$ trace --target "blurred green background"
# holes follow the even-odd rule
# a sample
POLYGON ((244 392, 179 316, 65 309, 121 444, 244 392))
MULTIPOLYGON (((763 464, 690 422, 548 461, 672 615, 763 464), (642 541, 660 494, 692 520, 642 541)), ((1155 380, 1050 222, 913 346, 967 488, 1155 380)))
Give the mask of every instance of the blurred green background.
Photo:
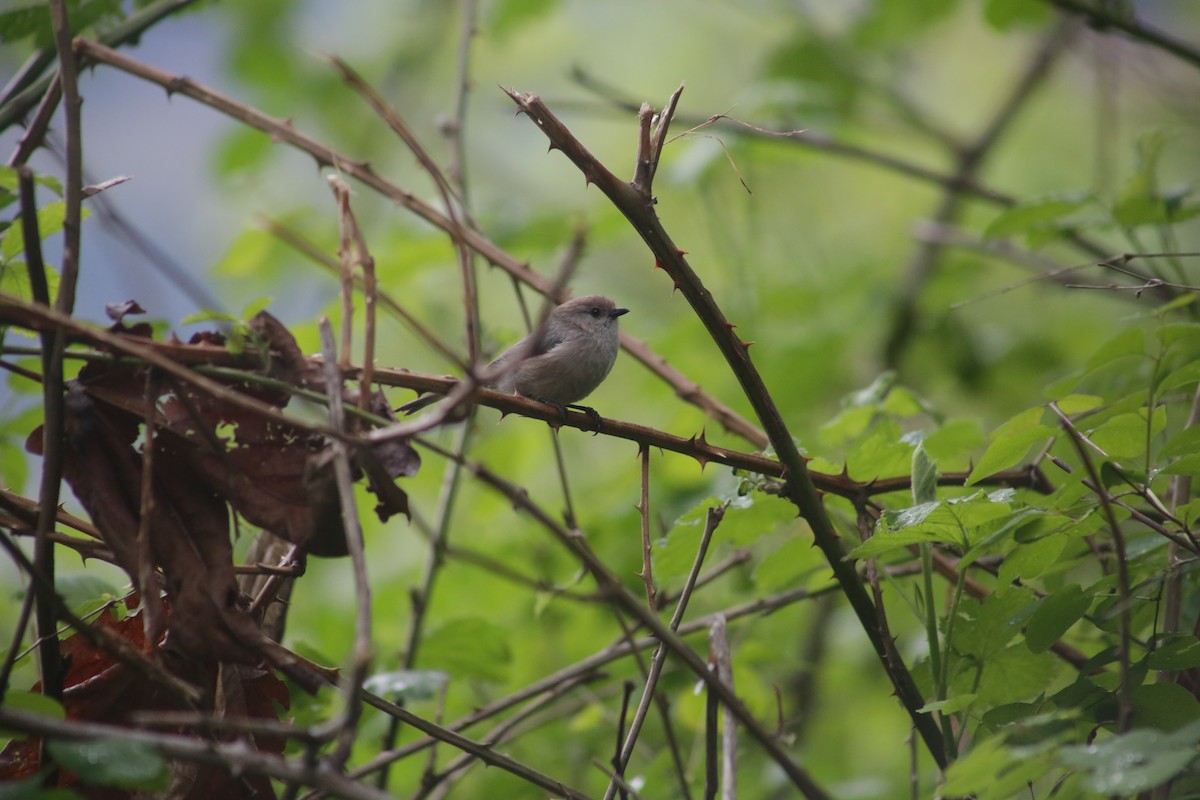
MULTIPOLYGON (((1038 0, 864 0, 860 2, 497 0, 477 3, 461 137, 470 212, 481 232, 541 273, 553 276, 575 230, 586 230, 586 252, 570 288, 607 294, 632 310, 621 326, 742 415, 751 412, 717 350, 633 231, 514 107, 499 87, 535 92, 612 171, 632 176, 637 118, 612 98, 662 105, 680 83, 686 84, 655 186, 658 214, 744 340, 801 447, 836 464, 847 452, 836 430, 822 431, 847 397, 889 370, 930 405, 913 428, 958 419, 982 451, 983 433, 1020 409, 1042 402, 1044 385, 1079 367, 1115 327, 1150 313, 1150 299, 1041 281, 993 294, 1036 273, 1029 266, 973 247, 941 247, 915 269, 930 235, 1013 249, 1047 268, 1095 261, 1049 228, 1067 218, 1106 253, 1194 250, 1195 224, 1136 235, 1114 224, 1112 212, 1159 141, 1154 173, 1163 192, 1193 183, 1200 154, 1200 72, 1160 51, 1060 16, 1038 0), (947 178, 1009 102, 1040 46, 1059 35, 1032 92, 1019 100, 973 177, 978 184, 1027 205, 1052 195, 1078 201, 1068 215, 1009 238, 982 239, 1003 206, 970 196, 935 229, 944 188, 879 162, 888 158, 947 178), (866 155, 848 155, 772 132, 801 131, 866 155), (896 338, 895 319, 911 294, 911 336, 896 338), (684 134, 716 114, 729 119, 684 134)), ((314 353, 317 314, 336 314, 336 281, 262 230, 259 215, 279 220, 336 254, 337 212, 321 173, 309 159, 192 102, 100 68, 83 81, 85 160, 96 180, 132 173, 134 180, 109 192, 115 211, 154 241, 211 296, 190 295, 102 219, 85 224, 80 315, 100 320, 103 304, 135 297, 172 331, 209 302, 235 314, 260 296, 314 353)), ((149 31, 132 54, 165 71, 190 76, 296 126, 435 204, 438 196, 411 154, 319 56, 335 52, 384 95, 441 165, 453 163, 445 125, 454 118, 465 3, 416 0, 347 3, 265 1, 202 5, 149 31)), ((808 708, 783 707, 803 764, 838 797, 899 797, 909 778, 908 726, 857 623, 844 607, 807 603, 733 627, 738 689, 761 720, 775 720, 775 686, 786 694, 813 658, 819 687, 808 708), (805 648, 819 628, 822 655, 805 648)), ((448 719, 603 648, 621 636, 608 609, 518 587, 494 571, 451 557, 438 576, 417 666, 449 669, 448 719)), ((461 286, 447 237, 361 186, 352 200, 387 292, 463 352, 461 286)), ((631 443, 564 429, 559 435, 578 521, 597 553, 639 592, 639 463, 631 443)), ((727 520, 710 562, 748 547, 748 560, 697 596, 689 618, 784 588, 823 585, 830 573, 786 503, 763 501, 727 520)), ((449 539, 541 580, 586 592, 574 563, 537 527, 488 489, 465 482, 449 539)), ((505 750, 592 792, 605 782, 588 760, 607 750, 619 704, 618 680, 590 689, 505 750)), ((364 494, 377 670, 395 669, 410 623, 410 591, 425 569, 426 541, 401 519, 378 525, 364 494)), ((752 449, 676 397, 670 388, 626 355, 589 401, 601 414, 738 449, 752 449)), ((313 560, 292 601, 286 643, 336 665, 351 649, 353 598, 349 562, 313 560)), ((527 488, 535 501, 555 512, 566 506, 544 424, 480 411, 472 456, 527 488)), ((658 536, 703 498, 732 491, 730 470, 652 452, 650 512, 658 536)), ((511 282, 501 270, 479 265, 485 345, 493 354, 525 332, 511 282)), ((377 364, 442 373, 452 368, 391 317, 381 319, 377 364)), ((19 490, 29 469, 21 453, 29 388, 9 376, 0 479, 19 490)), ((678 668, 666 676, 667 691, 682 722, 684 754, 696 763, 703 703, 678 668)), ((1140 1, 1142 18, 1184 39, 1200 40, 1200 4, 1140 1)), ((475 769, 455 797, 539 797, 541 793, 496 770, 475 769)), ((790 796, 781 776, 749 744, 741 778, 746 797, 790 796)), ((404 483, 420 516, 435 515, 445 465, 430 455, 420 475, 404 483)), ((671 767, 656 729, 631 766, 651 798, 671 767)), ((391 779, 402 796, 417 785, 423 764, 404 762, 391 779)), ((14 67, 33 44, 27 38, 0 51, 0 65, 14 67)), ((360 745, 369 753, 385 723, 369 713, 360 745)), ((667 560, 658 577, 672 588, 688 567, 667 560)), ((1107 284, 1122 277, 1094 270, 1077 272, 1078 283, 1107 284)), ((16 603, 0 612, 0 640, 10 638, 16 603)), ((7 562, 0 569, 11 598, 20 588, 7 562)), ((900 637, 901 652, 918 657, 922 640, 900 637)), ((627 661, 608 667, 618 678, 637 674, 627 661)), ((122 576, 93 569, 116 591, 122 576)), ((434 701, 419 701, 413 710, 433 716, 434 701)), ((968 468, 970 452, 943 468, 968 468)), ((34 673, 27 659, 16 685, 34 673)))

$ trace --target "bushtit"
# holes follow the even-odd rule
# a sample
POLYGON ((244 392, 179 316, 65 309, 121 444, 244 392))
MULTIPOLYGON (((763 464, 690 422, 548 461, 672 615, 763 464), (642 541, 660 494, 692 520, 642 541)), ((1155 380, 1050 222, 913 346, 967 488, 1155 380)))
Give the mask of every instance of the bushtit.
MULTIPOLYGON (((551 311, 544 324, 500 355, 488 367, 489 372, 501 371, 489 387, 501 392, 514 393, 561 407, 571 406, 591 393, 606 377, 614 364, 619 347, 618 317, 628 312, 627 308, 616 307, 611 299, 598 295, 589 295, 567 301, 551 311)), ((399 407, 398 412, 411 413, 441 399, 439 395, 426 394, 399 407)), ((590 407, 588 413, 598 417, 590 407)))

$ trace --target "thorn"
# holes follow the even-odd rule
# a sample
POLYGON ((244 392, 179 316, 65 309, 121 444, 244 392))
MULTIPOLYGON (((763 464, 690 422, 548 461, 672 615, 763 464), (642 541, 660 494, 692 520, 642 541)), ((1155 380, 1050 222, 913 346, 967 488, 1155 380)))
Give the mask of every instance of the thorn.
POLYGON ((744 349, 748 350, 756 342, 752 341, 738 340, 744 349))
POLYGON ((549 153, 557 149, 555 144, 551 141, 548 146, 547 153, 549 153))
POLYGON ((680 290, 681 286, 680 281, 679 283, 678 279, 673 279, 673 292, 676 291, 680 290))
POLYGON ((709 446, 706 440, 705 434, 705 430, 703 427, 701 431, 697 437, 699 438, 693 437, 700 446, 706 448, 709 446))
POLYGON ((676 251, 679 256, 685 256, 689 254, 689 252, 681 249, 676 248, 676 251))
POLYGON ((656 258, 655 261, 653 268, 656 269, 660 269, 665 271, 665 269, 662 265, 660 261, 656 258))
POLYGON ((737 327, 737 325, 727 320, 723 323, 727 329, 731 331, 737 327))

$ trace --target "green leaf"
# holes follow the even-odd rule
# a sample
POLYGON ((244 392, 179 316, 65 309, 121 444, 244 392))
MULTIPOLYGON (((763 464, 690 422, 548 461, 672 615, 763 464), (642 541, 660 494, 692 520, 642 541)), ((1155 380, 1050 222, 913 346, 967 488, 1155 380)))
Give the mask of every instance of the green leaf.
POLYGON ((985 440, 979 419, 962 418, 951 420, 925 436, 922 445, 926 452, 936 461, 945 461, 962 455, 982 445, 985 440))
POLYGON ((985 239, 991 239, 1027 233, 1031 231, 1050 228, 1063 217, 1076 211, 1093 201, 1093 196, 1089 193, 1044 198, 1007 209, 994 219, 985 230, 983 235, 985 239))
MULTIPOLYGON (((4 705, 6 709, 44 716, 56 720, 62 720, 66 718, 66 714, 62 704, 37 692, 10 690, 4 696, 4 705)), ((26 734, 19 731, 0 728, 0 737, 18 739, 25 738, 26 734)))
POLYGON ((512 658, 510 642, 511 632, 482 618, 470 617, 449 621, 428 635, 421 643, 421 659, 427 666, 443 670, 455 679, 470 678, 499 682, 507 678, 512 658))
MULTIPOLYGON (((38 227, 38 232, 42 240, 46 239, 62 230, 65 219, 65 201, 53 201, 39 208, 37 213, 38 227)), ((3 237, 0 241, 0 261, 10 261, 24 251, 23 227, 19 224, 15 224, 5 232, 3 237)), ((84 207, 81 211, 81 221, 90 217, 90 211, 84 207)))
POLYGON ((1182 387, 1191 387, 1200 382, 1200 361, 1192 361, 1172 371, 1158 383, 1158 390, 1164 393, 1182 387))
POLYGON ((492 34, 501 40, 511 32, 534 23, 541 17, 548 15, 558 3, 558 0, 499 0, 489 5, 489 26, 492 34))
POLYGON ((1000 580, 1006 584, 1018 579, 1028 580, 1040 576, 1048 569, 1054 566, 1069 541, 1069 537, 1062 535, 1051 535, 1017 546, 1005 559, 1000 568, 1000 580))
POLYGON ((944 700, 927 703, 918 710, 921 713, 930 713, 937 710, 943 714, 951 714, 960 712, 970 707, 977 700, 977 695, 973 693, 968 693, 944 700))
POLYGON ((95 574, 86 572, 76 572, 56 575, 55 585, 69 607, 78 614, 85 614, 99 607, 110 600, 118 596, 117 590, 107 581, 95 574))
POLYGON ((936 462, 930 458, 922 446, 918 446, 913 452, 912 461, 912 495, 915 503, 925 503, 935 500, 937 496, 938 474, 936 462))
POLYGON ((1051 9, 1041 0, 987 0, 983 11, 986 22, 996 30, 1005 31, 1017 26, 1041 26, 1051 17, 1051 9))
POLYGON ((856 45, 869 49, 905 43, 925 31, 948 15, 957 5, 956 0, 876 0, 852 34, 856 45))
POLYGON ((1157 644, 1156 649, 1145 659, 1150 670, 1175 671, 1200 667, 1200 639, 1188 634, 1176 634, 1160 640, 1157 644))
POLYGON ((971 473, 966 484, 971 485, 988 476, 1016 465, 1024 458, 1033 444, 1043 442, 1055 434, 1055 430, 1039 423, 1046 409, 1038 405, 1014 416, 994 431, 991 435, 992 442, 971 473))
POLYGON ((1200 425, 1194 425, 1185 429, 1178 434, 1168 439, 1159 452, 1159 458, 1171 458, 1177 456, 1195 454, 1200 448, 1200 425))
POLYGON ((1145 336, 1142 329, 1130 327, 1123 330, 1104 343, 1087 362, 1087 369, 1090 371, 1123 357, 1134 355, 1144 355, 1146 351, 1145 336))
POLYGON ((170 775, 165 758, 153 747, 147 744, 119 738, 109 738, 100 740, 77 741, 51 740, 47 742, 47 750, 56 762, 88 783, 103 786, 162 791, 170 785, 170 775))
POLYGON ((951 645, 959 652, 981 660, 989 658, 1006 647, 1009 641, 1016 635, 1035 606, 1035 600, 1028 591, 1016 588, 990 595, 981 601, 965 600, 959 605, 951 645))
POLYGON ((1015 641, 1012 645, 987 655, 982 665, 982 676, 978 683, 979 706, 984 708, 1016 700, 1032 700, 1043 695, 1054 685, 1063 669, 1063 663, 1055 655, 1048 653, 1033 653, 1019 641, 1015 641))
POLYGON ((1167 682, 1154 682, 1135 687, 1133 695, 1133 711, 1132 722, 1134 726, 1170 731, 1177 731, 1200 719, 1200 701, 1187 689, 1177 683, 1167 682))
POLYGON ((1058 408, 1066 415, 1073 416, 1096 409, 1104 404, 1104 398, 1094 395, 1072 394, 1055 401, 1058 408))
POLYGON ((372 675, 365 681, 364 687, 369 691, 397 702, 426 699, 436 696, 447 684, 450 676, 445 672, 438 670, 399 670, 372 675))
MULTIPOLYGON (((1131 458, 1145 453, 1148 437, 1156 431, 1147 432, 1147 421, 1141 413, 1127 413, 1115 416, 1090 433, 1089 437, 1095 445, 1113 458, 1131 458)), ((1166 420, 1160 415, 1156 415, 1156 421, 1160 430, 1166 420)))
POLYGON ((874 536, 852 551, 849 557, 858 558, 873 557, 898 547, 925 542, 941 542, 954 544, 964 548, 969 546, 969 535, 980 526, 1008 516, 1012 510, 1009 504, 1013 496, 1012 490, 999 490, 991 493, 976 492, 970 496, 926 503, 899 510, 885 510, 882 514, 874 536))
POLYGON ((1026 752, 1007 747, 999 736, 976 741, 970 751, 950 765, 946 772, 946 778, 938 793, 939 797, 954 798, 971 796, 978 800, 1006 800, 1027 791, 1027 786, 1047 771, 1049 756, 1032 756, 1026 752))
POLYGON ((1026 633, 1026 643, 1031 651, 1035 653, 1044 652, 1062 637, 1070 627, 1084 615, 1090 607, 1092 600, 1077 584, 1070 584, 1047 597, 1040 603, 1030 619, 1026 633))
POLYGON ((1150 729, 1139 729, 1086 746, 1064 747, 1059 754, 1059 760, 1068 768, 1083 770, 1088 773, 1087 784, 1091 790, 1103 795, 1132 795, 1152 788, 1165 782, 1181 772, 1195 757, 1195 738, 1200 735, 1200 727, 1194 723, 1173 735, 1150 729))

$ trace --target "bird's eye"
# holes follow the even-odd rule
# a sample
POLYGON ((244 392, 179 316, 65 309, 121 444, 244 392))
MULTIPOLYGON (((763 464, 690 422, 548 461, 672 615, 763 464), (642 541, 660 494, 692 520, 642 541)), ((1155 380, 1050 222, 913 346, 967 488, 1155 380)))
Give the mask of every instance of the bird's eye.
POLYGON ((600 317, 602 312, 599 307, 592 307, 590 310, 590 315, 596 318, 600 317))

